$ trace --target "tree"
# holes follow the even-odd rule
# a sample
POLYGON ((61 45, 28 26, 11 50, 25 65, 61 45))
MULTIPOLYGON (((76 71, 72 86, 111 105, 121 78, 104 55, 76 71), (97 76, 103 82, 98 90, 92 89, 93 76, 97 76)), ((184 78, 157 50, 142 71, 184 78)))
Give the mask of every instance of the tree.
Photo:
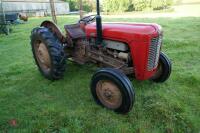
POLYGON ((145 8, 150 8, 155 10, 162 9, 163 9, 173 4, 173 0, 103 0, 103 8, 105 12, 116 12, 133 11, 141 11, 147 9, 145 8))
MULTIPOLYGON (((83 10, 89 12, 93 11, 95 7, 94 8, 95 2, 95 0, 82 0, 83 6, 83 10)), ((65 0, 63 1, 69 2, 69 6, 71 11, 78 11, 80 8, 80 1, 78 0, 65 0)))
POLYGON ((117 12, 115 11, 120 12, 124 12, 128 10, 129 9, 130 1, 131 0, 103 0, 103 7, 104 11, 109 12, 117 12))

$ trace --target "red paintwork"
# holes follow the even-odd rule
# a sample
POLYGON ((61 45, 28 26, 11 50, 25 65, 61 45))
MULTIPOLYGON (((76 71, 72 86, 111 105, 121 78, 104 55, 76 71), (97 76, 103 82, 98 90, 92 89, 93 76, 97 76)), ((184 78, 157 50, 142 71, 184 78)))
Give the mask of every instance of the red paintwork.
MULTIPOLYGON (((114 40, 124 42, 128 44, 130 49, 133 62, 135 75, 136 79, 141 80, 145 80, 151 78, 154 74, 156 70, 156 67, 155 69, 151 71, 147 71, 147 67, 148 53, 149 45, 152 37, 155 37, 159 35, 157 34, 162 32, 162 30, 160 26, 156 24, 148 24, 128 23, 104 23, 102 27, 103 33, 103 38, 106 39, 114 40)), ((97 24, 93 23, 85 26, 85 30, 87 38, 96 37, 96 25, 97 24)))

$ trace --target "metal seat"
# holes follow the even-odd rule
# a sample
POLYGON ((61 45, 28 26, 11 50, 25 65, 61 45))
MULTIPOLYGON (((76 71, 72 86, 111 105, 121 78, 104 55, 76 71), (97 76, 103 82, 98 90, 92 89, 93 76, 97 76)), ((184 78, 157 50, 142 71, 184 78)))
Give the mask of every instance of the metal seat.
POLYGON ((65 25, 64 27, 67 33, 72 39, 76 39, 85 38, 86 36, 84 32, 81 28, 79 24, 73 24, 71 25, 65 25))

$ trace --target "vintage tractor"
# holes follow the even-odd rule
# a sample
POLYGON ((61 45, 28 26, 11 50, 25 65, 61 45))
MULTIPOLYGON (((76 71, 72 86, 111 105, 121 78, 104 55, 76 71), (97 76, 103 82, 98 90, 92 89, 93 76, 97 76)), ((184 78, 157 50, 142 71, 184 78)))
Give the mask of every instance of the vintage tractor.
POLYGON ((40 72, 46 78, 52 80, 57 80, 63 77, 65 70, 66 61, 67 59, 75 62, 79 64, 84 64, 90 62, 97 64, 102 67, 92 76, 90 87, 93 98, 99 104, 118 113, 126 113, 131 110, 134 102, 135 94, 132 84, 126 75, 133 75, 138 80, 150 80, 154 82, 163 82, 167 80, 171 73, 171 63, 167 56, 161 51, 161 49, 163 34, 162 28, 157 24, 133 23, 102 23, 100 13, 99 4, 99 0, 97 0, 97 15, 88 16, 81 19, 76 24, 66 25, 64 27, 66 34, 62 34, 59 28, 52 21, 45 21, 38 27, 33 29, 31 35, 31 43, 33 55, 40 72))

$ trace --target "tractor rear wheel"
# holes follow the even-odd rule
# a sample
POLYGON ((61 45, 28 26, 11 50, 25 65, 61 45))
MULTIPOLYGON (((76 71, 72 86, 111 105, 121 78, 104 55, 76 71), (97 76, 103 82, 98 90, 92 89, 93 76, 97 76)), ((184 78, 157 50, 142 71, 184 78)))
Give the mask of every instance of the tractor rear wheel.
POLYGON ((167 56, 162 52, 161 51, 158 65, 157 71, 153 77, 150 79, 154 82, 160 83, 164 82, 170 77, 172 64, 171 63, 171 62, 167 56))
POLYGON ((58 39, 48 28, 40 27, 33 29, 33 30, 31 34, 31 43, 33 55, 36 63, 42 75, 48 79, 52 80, 56 80, 62 78, 64 74, 65 68, 65 56, 62 45, 58 39))
POLYGON ((91 88, 91 92, 95 101, 102 106, 115 111, 116 112, 124 114, 129 112, 132 109, 134 101, 135 95, 132 85, 130 81, 127 77, 126 75, 115 69, 107 68, 103 68, 98 71, 93 75, 90 88, 91 88))

